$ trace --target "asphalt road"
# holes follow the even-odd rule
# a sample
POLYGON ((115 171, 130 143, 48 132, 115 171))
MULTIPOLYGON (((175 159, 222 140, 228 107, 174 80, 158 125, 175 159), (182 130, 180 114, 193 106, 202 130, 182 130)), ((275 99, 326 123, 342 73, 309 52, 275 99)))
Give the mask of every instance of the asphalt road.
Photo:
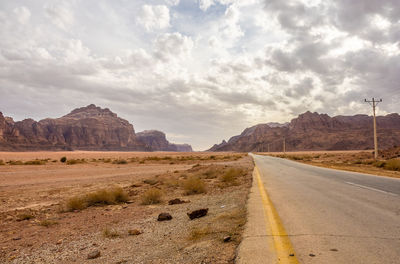
POLYGON ((377 263, 381 264, 400 263, 400 179, 334 170, 311 166, 283 159, 265 156, 252 155, 259 170, 262 181, 280 217, 286 232, 289 236, 298 259, 300 263, 339 263, 364 264, 377 263))

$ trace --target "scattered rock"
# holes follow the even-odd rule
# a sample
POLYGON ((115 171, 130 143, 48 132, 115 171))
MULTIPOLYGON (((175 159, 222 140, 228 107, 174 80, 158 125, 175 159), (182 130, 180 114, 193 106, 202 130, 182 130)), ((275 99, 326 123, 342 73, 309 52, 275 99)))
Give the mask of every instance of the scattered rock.
POLYGON ((315 254, 310 253, 309 256, 311 257, 315 257, 315 254))
POLYGON ((125 202, 128 204, 131 204, 135 202, 131 200, 129 200, 125 202))
POLYGON ((290 257, 294 257, 294 253, 290 253, 292 254, 289 254, 290 257))
POLYGON ((99 257, 100 256, 100 252, 99 250, 95 250, 91 252, 90 252, 87 257, 87 259, 94 259, 99 257))
POLYGON ((14 237, 13 240, 21 240, 21 237, 14 237))
POLYGON ((329 250, 332 251, 337 252, 339 250, 335 248, 333 248, 329 250))
POLYGON ((170 200, 168 203, 169 205, 180 204, 184 203, 188 203, 189 201, 180 200, 179 198, 175 198, 177 199, 170 200))
POLYGON ((192 213, 187 213, 187 214, 191 220, 192 220, 196 218, 204 217, 208 212, 208 208, 204 208, 206 209, 201 209, 190 212, 192 213))
POLYGON ((138 235, 142 233, 142 232, 136 229, 131 229, 133 230, 128 230, 128 234, 131 235, 138 235))
POLYGON ((168 213, 160 213, 157 220, 160 221, 164 221, 171 220, 172 218, 172 216, 168 213))
POLYGON ((57 241, 56 244, 57 245, 58 245, 62 244, 63 240, 61 239, 57 241))
POLYGON ((227 236, 223 238, 223 242, 227 242, 231 241, 231 236, 227 236))

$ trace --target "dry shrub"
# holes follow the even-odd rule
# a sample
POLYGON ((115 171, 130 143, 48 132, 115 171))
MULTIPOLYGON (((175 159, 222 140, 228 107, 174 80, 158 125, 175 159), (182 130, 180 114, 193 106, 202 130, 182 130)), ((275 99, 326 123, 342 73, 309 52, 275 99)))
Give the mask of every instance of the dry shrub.
POLYGON ((60 158, 60 162, 64 163, 68 160, 67 159, 65 156, 60 158))
POLYGON ((24 163, 23 162, 19 160, 15 161, 12 160, 7 163, 10 165, 24 165, 24 163))
POLYGON ((128 195, 121 187, 115 187, 107 190, 103 189, 89 193, 85 195, 81 196, 76 196, 69 199, 66 204, 66 210, 68 211, 81 210, 86 208, 90 206, 101 205, 108 205, 122 203, 128 201, 128 195))
POLYGON ((88 207, 88 206, 84 198, 85 197, 75 196, 67 200, 66 205, 66 209, 67 211, 82 210, 88 207))
POLYGON ((43 220, 39 222, 40 227, 41 226, 48 227, 58 224, 58 222, 54 220, 50 220, 46 219, 47 220, 43 220))
POLYGON ((396 171, 400 171, 400 160, 398 159, 391 159, 387 161, 386 160, 386 164, 384 166, 385 169, 390 170, 396 171))
POLYGON ((28 161, 24 162, 24 165, 44 165, 46 164, 46 160, 30 160, 32 161, 28 161))
POLYGON ((384 161, 377 161, 373 163, 374 166, 379 168, 383 168, 386 164, 386 162, 384 161))
POLYGON ((122 159, 119 159, 115 160, 111 163, 116 164, 128 164, 128 162, 126 160, 122 159))
POLYGON ((236 179, 244 174, 244 172, 242 169, 238 168, 231 168, 223 174, 221 178, 221 181, 225 183, 230 183, 232 184, 236 182, 236 179))
POLYGON ((189 239, 192 240, 198 240, 210 234, 212 234, 212 231, 210 227, 208 226, 204 226, 206 227, 193 227, 190 231, 189 239))
POLYGON ((114 188, 108 190, 104 189, 93 192, 86 195, 86 201, 88 205, 88 206, 99 205, 108 205, 122 203, 127 201, 128 200, 128 196, 124 190, 122 188, 118 187, 114 187, 114 188))
POLYGON ((32 214, 24 213, 20 214, 17 216, 17 221, 21 221, 33 219, 34 217, 32 214))
POLYGON ((161 202, 162 193, 159 189, 153 188, 151 188, 144 193, 141 198, 142 200, 142 204, 145 205, 157 204, 161 202))
POLYGON ((70 159, 66 161, 67 166, 68 165, 72 165, 86 163, 86 160, 84 159, 70 159))
POLYGON ((4 161, 2 160, 0 160, 0 165, 5 165, 4 161))
POLYGON ((192 176, 183 182, 183 187, 185 191, 185 194, 188 195, 204 193, 206 192, 206 187, 204 181, 203 181, 197 177, 192 176))
POLYGON ((102 233, 103 237, 108 238, 116 238, 120 236, 119 232, 117 230, 108 228, 107 226, 103 231, 102 233))

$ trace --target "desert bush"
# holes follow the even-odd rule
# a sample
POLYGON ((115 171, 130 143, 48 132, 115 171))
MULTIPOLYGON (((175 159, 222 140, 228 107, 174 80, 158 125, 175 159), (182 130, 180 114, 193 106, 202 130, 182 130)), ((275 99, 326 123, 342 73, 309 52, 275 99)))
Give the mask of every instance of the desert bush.
POLYGON ((85 163, 85 160, 83 159, 70 159, 66 161, 67 166, 68 165, 72 165, 85 163))
POLYGON ((162 193, 159 189, 153 188, 151 188, 144 193, 141 198, 143 206, 144 205, 146 205, 157 204, 161 202, 162 193))
POLYGON ((190 230, 189 239, 192 240, 198 240, 204 237, 213 233, 213 232, 209 226, 205 226, 201 227, 194 227, 190 230))
POLYGON ((388 160, 384 166, 385 169, 389 170, 400 171, 400 159, 391 159, 389 160, 388 160))
POLYGON ((108 205, 122 203, 128 201, 128 195, 121 187, 115 187, 110 189, 103 189, 93 192, 87 194, 82 196, 76 196, 71 198, 67 200, 66 205, 66 211, 82 210, 88 207, 98 205, 108 205))
POLYGON ((117 230, 108 228, 107 226, 103 231, 102 233, 103 237, 108 238, 116 238, 120 236, 119 232, 117 230))
POLYGON ((384 161, 375 161, 373 164, 375 167, 382 168, 385 166, 386 162, 384 161))
POLYGON ((24 165, 24 163, 23 162, 19 160, 15 161, 12 160, 7 163, 10 165, 24 165))
POLYGON ((121 188, 120 187, 116 187, 108 190, 104 189, 93 192, 86 195, 85 198, 86 202, 88 206, 101 205, 108 205, 126 202, 128 200, 128 196, 125 191, 121 188))
POLYGON ((128 162, 126 160, 122 159, 119 159, 115 160, 111 163, 116 164, 128 164, 128 162))
POLYGON ((218 171, 214 169, 210 169, 208 170, 204 172, 203 171, 202 177, 204 177, 206 179, 213 179, 217 178, 218 172, 218 171))
POLYGON ((61 157, 60 162, 64 163, 68 160, 67 159, 64 155, 64 157, 61 157))
POLYGON ((28 161, 24 162, 24 165, 42 165, 46 164, 46 160, 30 160, 32 161, 28 161))
POLYGON ((361 160, 357 160, 352 163, 354 164, 362 164, 362 161, 361 160))
POLYGON ((238 177, 243 175, 243 170, 238 168, 231 168, 223 174, 221 178, 221 181, 225 183, 235 183, 235 182, 238 177))
POLYGON ((46 219, 47 220, 43 220, 39 222, 40 227, 41 226, 48 227, 58 224, 58 222, 54 220, 50 220, 46 219))
POLYGON ((17 215, 17 221, 21 221, 33 219, 34 217, 32 214, 24 213, 17 215))
POLYGON ((2 160, 0 160, 0 165, 5 165, 4 161, 2 160))
POLYGON ((66 205, 66 209, 67 211, 82 210, 86 208, 87 208, 87 204, 84 198, 85 197, 76 196, 67 200, 66 205))
POLYGON ((185 194, 188 195, 204 193, 206 192, 206 187, 204 181, 203 181, 197 177, 193 176, 192 176, 183 182, 183 187, 185 191, 185 194))

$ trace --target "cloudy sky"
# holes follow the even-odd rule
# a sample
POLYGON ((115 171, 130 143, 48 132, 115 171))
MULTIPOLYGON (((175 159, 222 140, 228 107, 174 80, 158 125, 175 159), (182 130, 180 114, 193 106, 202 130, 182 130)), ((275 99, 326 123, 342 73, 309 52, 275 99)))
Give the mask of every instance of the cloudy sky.
POLYGON ((201 150, 241 132, 244 128, 255 124, 274 121, 285 122, 307 110, 336 115, 370 114, 371 108, 362 99, 376 97, 385 100, 379 106, 379 113, 400 112, 400 0, 285 0, 73 0, 69 1, 43 0, 0 0, 0 111, 16 120, 32 117, 37 120, 47 117, 60 117, 75 108, 93 103, 102 107, 107 107, 132 123, 137 131, 150 129, 166 131, 169 141, 192 144, 196 150, 201 150))

